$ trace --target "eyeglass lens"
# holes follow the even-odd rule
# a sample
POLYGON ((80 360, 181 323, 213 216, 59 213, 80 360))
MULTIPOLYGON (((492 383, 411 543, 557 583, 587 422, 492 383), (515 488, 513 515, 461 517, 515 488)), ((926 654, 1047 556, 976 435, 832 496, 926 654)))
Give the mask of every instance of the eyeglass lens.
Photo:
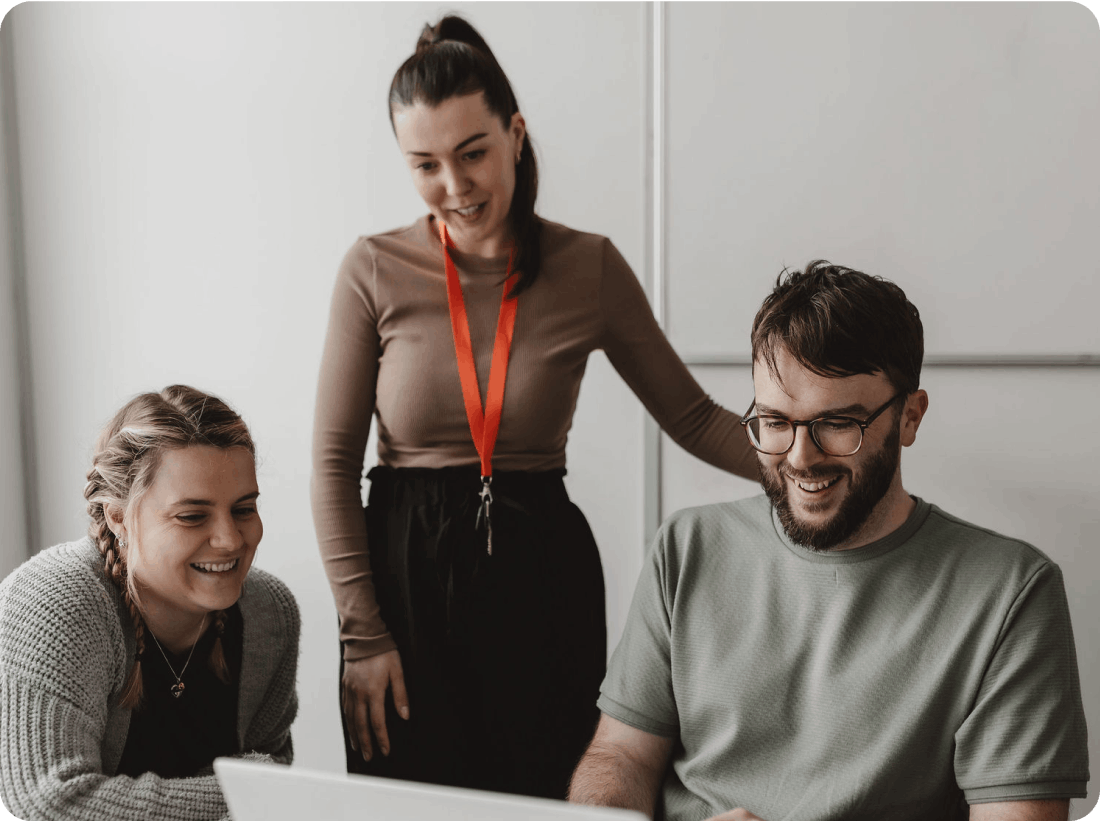
MULTIPOLYGON (((816 443, 825 453, 835 456, 850 455, 858 450, 862 439, 861 427, 853 421, 826 418, 817 420, 811 424, 811 434, 816 443)), ((768 417, 758 417, 749 421, 746 427, 754 446, 765 453, 778 454, 786 452, 793 444, 795 436, 795 429, 789 422, 780 418, 768 417)))

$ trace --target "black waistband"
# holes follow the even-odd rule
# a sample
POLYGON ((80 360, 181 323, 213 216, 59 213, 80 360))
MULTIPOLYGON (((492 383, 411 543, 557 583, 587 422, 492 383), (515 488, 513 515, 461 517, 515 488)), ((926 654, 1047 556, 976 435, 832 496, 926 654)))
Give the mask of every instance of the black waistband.
MULTIPOLYGON (((472 494, 476 496, 482 486, 479 467, 473 466, 458 466, 439 468, 394 468, 378 464, 368 472, 367 477, 371 482, 372 497, 378 491, 389 492, 399 487, 411 491, 417 496, 436 496, 440 491, 445 496, 472 494)), ((536 496, 545 501, 569 501, 563 480, 566 470, 561 468, 547 471, 494 471, 491 484, 494 495, 501 494, 509 496, 536 496)))

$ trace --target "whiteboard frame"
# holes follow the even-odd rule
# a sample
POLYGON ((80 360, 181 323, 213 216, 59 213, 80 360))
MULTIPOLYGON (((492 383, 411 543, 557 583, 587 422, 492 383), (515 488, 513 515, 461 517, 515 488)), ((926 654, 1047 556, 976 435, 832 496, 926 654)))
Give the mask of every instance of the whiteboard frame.
MULTIPOLYGON (((1030 367, 1100 367, 1100 354, 1080 353, 1078 354, 1002 354, 995 355, 983 354, 932 354, 924 356, 923 367, 965 367, 969 368, 1030 367)), ((683 362, 690 367, 747 366, 752 364, 751 355, 739 354, 690 354, 682 357, 683 362)))

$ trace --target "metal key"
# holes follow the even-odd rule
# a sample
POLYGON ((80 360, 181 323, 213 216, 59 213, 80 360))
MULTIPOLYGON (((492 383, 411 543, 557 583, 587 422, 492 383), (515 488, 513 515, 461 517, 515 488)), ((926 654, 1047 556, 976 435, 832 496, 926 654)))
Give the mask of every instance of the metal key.
POLYGON ((491 484, 492 478, 483 476, 482 479, 482 488, 479 494, 481 501, 479 505, 475 526, 477 530, 481 530, 483 522, 487 531, 487 551, 488 555, 492 556, 492 538, 491 507, 493 499, 491 491, 491 484))

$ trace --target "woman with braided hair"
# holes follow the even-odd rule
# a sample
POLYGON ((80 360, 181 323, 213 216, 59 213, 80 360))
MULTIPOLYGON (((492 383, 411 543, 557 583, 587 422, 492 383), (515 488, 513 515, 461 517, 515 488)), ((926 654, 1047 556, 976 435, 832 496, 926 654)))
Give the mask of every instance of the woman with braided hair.
POLYGON ((726 470, 756 479, 756 460, 738 418, 708 398, 664 337, 634 274, 609 239, 544 220, 534 212, 539 178, 527 126, 507 77, 484 40, 465 20, 450 15, 422 32, 415 52, 398 70, 390 86, 389 115, 400 150, 428 213, 410 226, 359 239, 346 254, 336 279, 318 387, 313 442, 312 506, 319 545, 338 611, 342 649, 341 701, 348 771, 563 799, 570 774, 596 727, 598 689, 607 663, 604 588, 599 554, 587 523, 564 489, 565 447, 589 353, 599 348, 671 438, 694 455, 726 470), (377 419, 379 465, 370 471, 370 495, 364 516, 360 483, 372 415, 377 419))
POLYGON ((252 439, 242 419, 218 398, 189 387, 177 385, 135 397, 118 412, 98 440, 84 493, 91 521, 88 538, 47 549, 12 572, 0 585, 0 748, 4 760, 0 780, 5 804, 21 818, 86 820, 227 819, 227 808, 211 768, 214 757, 232 755, 289 764, 292 754, 290 727, 297 710, 295 687, 300 614, 287 586, 251 565, 262 534, 252 439))

